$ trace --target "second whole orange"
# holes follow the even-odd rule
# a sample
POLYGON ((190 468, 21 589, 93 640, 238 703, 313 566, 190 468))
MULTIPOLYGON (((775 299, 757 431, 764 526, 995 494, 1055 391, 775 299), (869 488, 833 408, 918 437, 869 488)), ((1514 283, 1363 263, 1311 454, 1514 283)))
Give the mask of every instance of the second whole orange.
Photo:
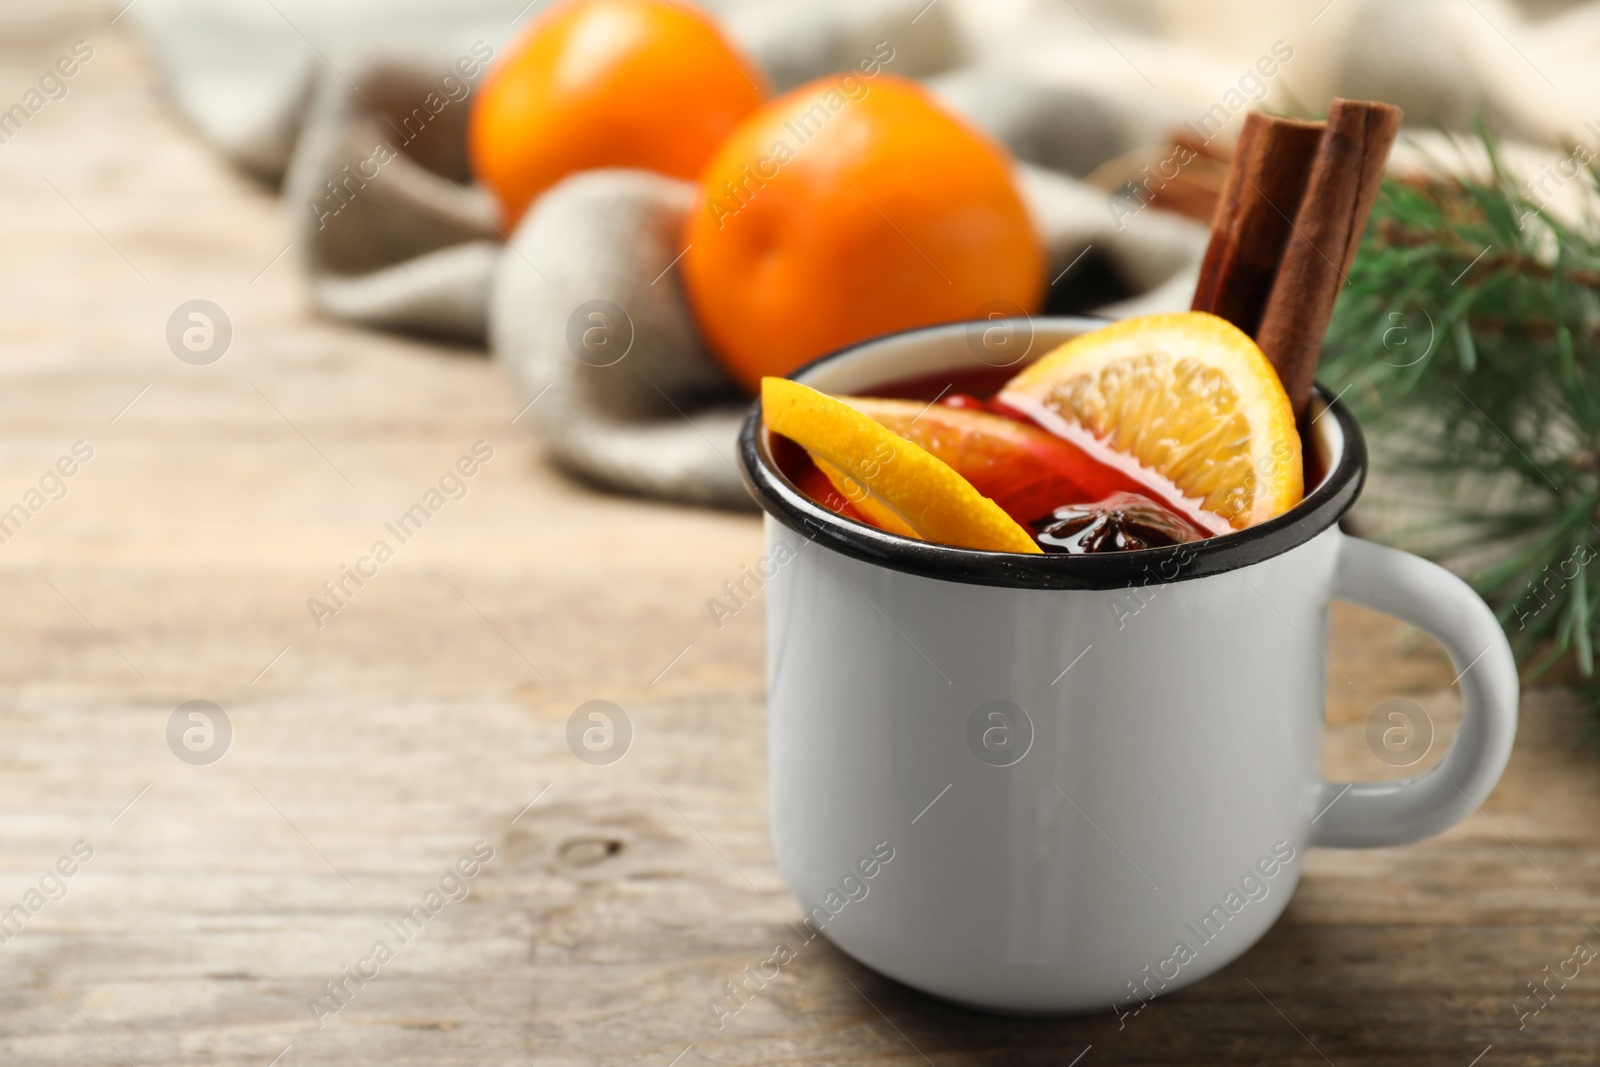
POLYGON ((700 193, 686 224, 683 269, 687 293, 710 347, 735 379, 753 392, 764 375, 782 376, 827 351, 876 335, 912 327, 986 317, 996 308, 1013 313, 1037 312, 1044 293, 1045 253, 1015 184, 1011 161, 1001 148, 948 112, 915 83, 883 73, 851 74, 821 78, 778 98, 749 117, 717 152, 701 176, 700 193))

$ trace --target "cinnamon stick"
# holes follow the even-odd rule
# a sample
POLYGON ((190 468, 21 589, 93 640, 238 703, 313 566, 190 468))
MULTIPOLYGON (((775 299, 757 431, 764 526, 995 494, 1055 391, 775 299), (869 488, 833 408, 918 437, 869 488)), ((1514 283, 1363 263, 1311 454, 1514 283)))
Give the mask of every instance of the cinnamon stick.
POLYGON ((1211 232, 1191 310, 1214 313, 1255 336, 1279 269, 1322 137, 1324 125, 1251 112, 1247 115, 1212 220, 1211 232))
POLYGON ((1398 131, 1403 113, 1396 107, 1376 102, 1351 101, 1334 98, 1325 127, 1258 327, 1251 332, 1279 375, 1298 418, 1308 405, 1324 336, 1378 191, 1390 147, 1398 131))

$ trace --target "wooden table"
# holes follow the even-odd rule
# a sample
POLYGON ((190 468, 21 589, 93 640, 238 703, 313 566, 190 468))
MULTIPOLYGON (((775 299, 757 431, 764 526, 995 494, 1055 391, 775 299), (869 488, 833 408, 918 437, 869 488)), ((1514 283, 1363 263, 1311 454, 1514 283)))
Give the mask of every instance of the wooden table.
MULTIPOLYGON (((504 376, 479 355, 346 328, 308 315, 277 200, 228 169, 161 103, 141 51, 98 7, 70 6, 7 15, 0 86, 15 96, 76 38, 93 36, 96 59, 1 152, 0 509, 10 508, 80 439, 94 455, 0 547, 0 867, 0 909, 25 901, 58 859, 74 870, 0 948, 0 1060, 7 1064, 938 1064, 1582 1064, 1600 1059, 1600 963, 1588 967, 1521 1031, 1512 1006, 1582 941, 1600 945, 1600 767, 1577 743, 1586 720, 1567 697, 1531 692, 1510 771, 1482 813, 1428 844, 1380 852, 1314 852, 1288 915, 1258 947, 1225 971, 1126 1020, 1019 1021, 960 1011, 878 977, 819 941, 720 1031, 708 1003, 800 915, 773 866, 765 827, 762 617, 746 609, 716 629, 704 601, 762 551, 754 518, 620 500, 573 486, 543 465, 504 376), (305 606, 478 440, 494 457, 319 630, 305 606), (609 767, 580 763, 564 741, 568 715, 591 698, 618 702, 634 722, 632 751, 609 767), (235 337, 220 363, 190 367, 169 352, 163 333, 173 308, 198 297, 224 307, 235 337), (193 699, 223 707, 234 734, 222 760, 183 763, 166 741, 175 707, 193 699), (390 926, 481 841, 494 857, 402 945, 390 926), (347 967, 380 968, 336 1015, 318 1019, 307 1004, 347 967), (379 939, 398 947, 390 961, 358 963, 379 939)), ((1393 774, 1365 746, 1366 717, 1385 698, 1404 695, 1430 709, 1447 740, 1456 697, 1442 653, 1388 620, 1339 609, 1334 638, 1327 772, 1352 778, 1393 774)))

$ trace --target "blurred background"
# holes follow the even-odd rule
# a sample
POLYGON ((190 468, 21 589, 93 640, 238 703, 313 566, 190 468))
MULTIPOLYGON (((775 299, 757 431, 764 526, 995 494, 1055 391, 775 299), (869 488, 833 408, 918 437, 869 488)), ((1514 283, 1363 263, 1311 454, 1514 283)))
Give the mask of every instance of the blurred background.
MULTIPOLYGON (((1600 4, 1537 0, 1222 2, 1063 0, 658 4, 655 21, 578 24, 553 59, 529 43, 545 3, 292 0, 0 3, 0 671, 0 916, 4 916, 0 1040, 7 1063, 608 1062, 1070 1062, 1149 1062, 1234 1041, 1234 1063, 1309 1058, 1303 1029, 1337 1062, 1468 1061, 1487 1044, 1567 1063, 1593 1046, 1596 995, 1575 982, 1530 1031, 1508 1007, 1600 917, 1590 651, 1597 596, 1586 575, 1600 494, 1595 158, 1600 142, 1600 4), (1186 309, 1234 136, 1250 107, 1315 118, 1339 95, 1399 104, 1407 123, 1325 353, 1323 377, 1369 428, 1378 471, 1352 529, 1429 552, 1470 577, 1502 615, 1532 682, 1513 766, 1484 816, 1404 853, 1316 854, 1285 923, 1233 970, 1161 1004, 1167 1022, 1124 1033, 1104 1020, 1026 1024, 982 1018, 923 999, 820 945, 725 1029, 707 1007, 795 911, 766 846, 762 602, 729 589, 765 550, 732 456, 750 380, 884 329, 959 318, 1186 309), (900 278, 938 204, 965 204, 967 169, 926 167, 902 181, 862 143, 833 157, 872 193, 860 255, 835 261, 795 252, 792 301, 755 326, 727 319, 754 272, 687 237, 696 221, 737 210, 788 211, 797 230, 846 217, 835 201, 785 203, 715 154, 737 127, 797 86, 841 93, 840 130, 900 78, 921 85, 920 123, 951 123, 998 162, 986 196, 1024 221, 1042 266, 1018 292, 972 288, 946 307, 826 278, 900 278), (375 978, 327 990, 465 855, 482 867, 375 978), (592 88, 606 55, 651 45, 664 89, 592 88), (604 700, 616 753, 599 763, 570 738, 574 714, 604 700), (1242 967, 1296 1023, 1230 975, 1242 967), (561 133, 530 157, 528 128, 561 133), (546 95, 517 95, 513 67, 546 95), (1404 943, 1404 967, 1375 965, 1404 943)), ((1437 761, 1455 728, 1454 670, 1434 645, 1389 621, 1340 606, 1332 622, 1327 774, 1357 779, 1408 775, 1437 761), (1428 741, 1398 755, 1370 740, 1397 707, 1428 741)), ((989 278, 992 246, 957 260, 989 278)))

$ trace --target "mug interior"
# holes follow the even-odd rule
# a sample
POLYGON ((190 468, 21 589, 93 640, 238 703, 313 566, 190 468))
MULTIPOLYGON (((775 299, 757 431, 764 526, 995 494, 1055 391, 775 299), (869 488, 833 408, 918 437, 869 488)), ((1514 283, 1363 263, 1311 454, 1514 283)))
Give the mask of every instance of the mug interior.
MULTIPOLYGON (((1302 447, 1312 450, 1323 476, 1288 513, 1255 526, 1191 543, 1150 549, 1085 555, 1001 553, 959 548, 906 538, 844 518, 810 499, 783 474, 774 459, 758 398, 746 418, 739 441, 740 466, 750 490, 766 512, 795 531, 847 555, 898 570, 953 581, 1026 588, 1116 588, 1190 579, 1237 569, 1288 551, 1332 526, 1355 501, 1365 477, 1365 443, 1349 411, 1318 386, 1302 433, 1302 447)), ((880 337, 817 359, 792 375, 793 379, 829 394, 866 395, 893 383, 951 372, 983 371, 1002 366, 982 341, 987 330, 1010 328, 1009 345, 1021 352, 1006 366, 1019 371, 1066 341, 1106 325, 1106 321, 1074 316, 939 325, 880 337)))

